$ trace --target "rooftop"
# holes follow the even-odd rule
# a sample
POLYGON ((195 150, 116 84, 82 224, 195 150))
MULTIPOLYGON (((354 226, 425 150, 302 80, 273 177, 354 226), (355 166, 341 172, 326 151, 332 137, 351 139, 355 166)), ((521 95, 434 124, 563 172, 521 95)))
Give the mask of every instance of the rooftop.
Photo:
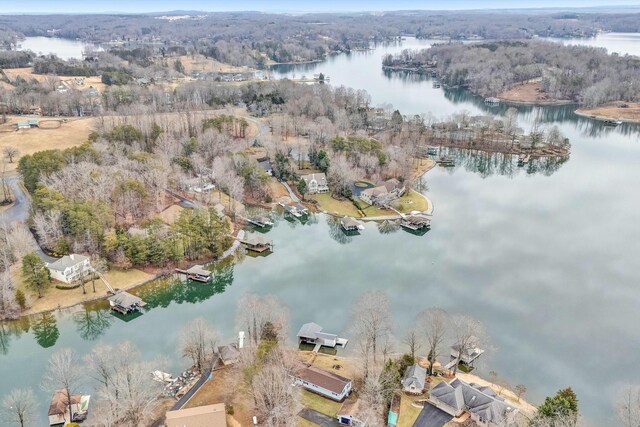
POLYGON ((224 402, 216 404, 192 408, 169 411, 166 414, 166 423, 167 427, 227 427, 226 414, 224 402))
POLYGON ((108 298, 109 301, 113 303, 122 307, 130 307, 136 304, 141 307, 145 305, 144 301, 140 298, 125 291, 121 291, 108 298))
POLYGON ((297 377, 302 380, 313 384, 330 391, 338 394, 342 393, 344 389, 352 380, 327 371, 314 366, 311 366, 304 369, 297 374, 297 377))
POLYGON ((75 254, 66 255, 54 262, 47 265, 48 268, 59 271, 63 271, 68 268, 76 265, 83 262, 89 258, 83 255, 75 254))

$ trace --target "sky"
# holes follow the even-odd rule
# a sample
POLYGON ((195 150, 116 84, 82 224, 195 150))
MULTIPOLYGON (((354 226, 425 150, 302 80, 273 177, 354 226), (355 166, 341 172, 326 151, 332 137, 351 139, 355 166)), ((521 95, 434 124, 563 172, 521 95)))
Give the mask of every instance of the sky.
POLYGON ((95 13, 116 12, 139 13, 177 10, 230 11, 249 10, 271 12, 323 12, 405 10, 432 10, 528 8, 559 7, 583 7, 619 5, 623 6, 640 5, 640 0, 524 0, 520 1, 508 0, 362 0, 328 0, 312 1, 290 0, 171 0, 32 0, 25 2, 10 0, 0 0, 0 14, 5 13, 95 13))

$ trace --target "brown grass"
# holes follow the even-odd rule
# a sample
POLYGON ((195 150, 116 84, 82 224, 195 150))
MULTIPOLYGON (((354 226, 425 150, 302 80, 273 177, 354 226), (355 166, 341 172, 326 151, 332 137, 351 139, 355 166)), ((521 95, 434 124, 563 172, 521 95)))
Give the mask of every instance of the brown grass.
POLYGON ((576 110, 577 114, 593 117, 603 120, 614 120, 618 119, 633 122, 640 122, 640 103, 618 101, 593 108, 583 108, 576 110), (625 109, 620 107, 624 104, 628 105, 625 109))
MULTIPOLYGON (((222 63, 211 58, 207 58, 202 55, 187 55, 179 57, 187 73, 194 72, 212 72, 235 73, 254 71, 254 69, 246 67, 239 67, 228 64, 222 63)), ((176 58, 169 58, 170 63, 175 62, 176 58)))
MULTIPOLYGON (((70 86, 82 90, 92 87, 103 93, 107 86, 103 84, 100 76, 82 77, 84 79, 84 85, 75 85, 75 79, 81 78, 81 77, 69 76, 56 76, 62 82, 69 81, 73 84, 70 86)), ((40 82, 44 82, 48 76, 41 74, 34 74, 33 70, 30 66, 29 68, 4 69, 5 74, 10 81, 13 81, 15 78, 20 77, 26 80, 34 79, 40 82)), ((8 87, 13 88, 13 85, 8 87)))
POLYGON ((544 104, 548 104, 565 103, 569 101, 565 100, 562 100, 551 98, 545 92, 540 82, 529 82, 525 83, 517 84, 507 90, 497 95, 497 97, 503 100, 521 103, 544 104))
MULTIPOLYGON (((86 141, 94 125, 94 118, 79 118, 75 119, 71 118, 56 129, 42 129, 38 128, 15 130, 14 124, 19 121, 27 120, 27 116, 8 116, 9 122, 0 126, 0 150, 7 146, 11 146, 20 150, 21 155, 32 154, 39 151, 50 149, 63 149, 79 145, 86 141)), ((17 167, 17 160, 12 163, 8 164, 8 171, 14 171, 17 167)), ((59 120, 59 118, 54 118, 40 117, 40 121, 49 120, 59 120)))
POLYGON ((212 379, 204 384, 196 394, 190 400, 185 407, 189 408, 219 403, 225 403, 228 410, 230 405, 233 406, 234 415, 227 418, 232 418, 236 425, 248 426, 252 425, 253 407, 253 401, 251 395, 244 382, 241 368, 237 364, 214 372, 212 379))
MULTIPOLYGON (((20 265, 16 265, 12 268, 11 272, 18 289, 24 290, 23 291, 31 303, 29 308, 22 313, 22 315, 28 315, 72 306, 84 302, 107 297, 107 289, 104 283, 100 280, 95 280, 96 288, 95 294, 90 280, 85 286, 86 294, 84 294, 81 287, 63 290, 55 288, 55 281, 50 287, 44 291, 42 298, 38 298, 37 293, 28 288, 23 279, 20 265)), ((114 288, 119 288, 123 289, 134 285, 151 277, 150 275, 134 268, 126 271, 114 270, 105 273, 105 277, 114 288)))

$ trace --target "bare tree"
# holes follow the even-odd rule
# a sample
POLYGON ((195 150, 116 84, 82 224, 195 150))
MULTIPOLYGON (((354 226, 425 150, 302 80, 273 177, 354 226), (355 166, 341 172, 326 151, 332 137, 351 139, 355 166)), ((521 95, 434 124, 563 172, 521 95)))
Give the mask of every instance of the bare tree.
POLYGON ((297 414, 301 408, 300 399, 300 388, 291 386, 292 378, 299 363, 294 355, 281 348, 274 348, 267 356, 262 368, 252 377, 251 386, 257 413, 263 424, 268 427, 292 427, 297 425, 297 414))
POLYGON ((271 295, 261 296, 251 293, 244 293, 238 301, 236 312, 236 322, 238 329, 246 331, 249 339, 252 344, 257 345, 260 340, 271 340, 281 343, 285 341, 288 328, 288 323, 289 315, 287 307, 282 304, 276 297, 271 295))
POLYGON ((429 372, 433 374, 433 367, 439 354, 439 350, 443 342, 446 335, 449 321, 449 315, 443 309, 437 308, 430 308, 425 310, 418 315, 418 323, 422 334, 426 342, 428 350, 428 354, 427 356, 430 363, 429 372))
POLYGON ((80 361, 74 349, 63 348, 55 353, 53 353, 49 359, 46 371, 43 377, 43 388, 48 391, 63 390, 67 398, 67 403, 70 415, 72 412, 71 399, 84 377, 84 375, 80 361))
POLYGON ((623 427, 637 427, 640 422, 640 386, 627 386, 622 391, 618 401, 619 402, 616 406, 616 411, 619 419, 623 427))
POLYGON ((13 163, 15 159, 16 158, 20 155, 20 151, 17 148, 9 146, 7 146, 3 148, 3 152, 4 156, 8 159, 9 163, 13 163))
POLYGON ((202 317, 198 317, 185 325, 181 333, 180 346, 180 352, 183 357, 189 357, 197 369, 202 372, 207 364, 211 362, 215 351, 217 339, 217 334, 213 327, 208 323, 206 319, 202 317))
MULTIPOLYGON (((457 358, 459 362, 463 355, 469 353, 483 341, 486 335, 484 325, 478 320, 470 316, 462 314, 456 314, 451 317, 452 332, 455 342, 455 348, 457 352, 457 358)), ((454 367, 454 372, 457 372, 458 363, 456 363, 454 367)))
POLYGON ((358 344, 361 354, 363 366, 363 378, 367 379, 370 369, 370 361, 372 361, 374 368, 377 364, 379 354, 386 355, 390 345, 392 325, 388 298, 382 291, 368 291, 359 298, 355 305, 352 316, 351 323, 351 332, 358 344))
POLYGON ((158 361, 148 362, 142 361, 138 349, 129 342, 124 342, 115 347, 108 345, 97 345, 86 359, 90 374, 98 383, 97 390, 98 398, 105 403, 99 407, 99 417, 102 427, 135 427, 147 424, 157 407, 162 391, 162 384, 154 380, 149 373, 158 368, 164 361, 158 361))
POLYGON ((519 384, 515 386, 515 393, 519 403, 521 398, 525 394, 527 390, 526 386, 522 384, 519 384))
POLYGON ((4 419, 11 422, 13 424, 23 427, 34 425, 37 418, 36 415, 38 404, 35 395, 31 389, 14 389, 2 400, 2 413, 5 415, 4 419))
POLYGON ((415 327, 412 327, 407 333, 403 341, 407 346, 409 348, 409 352, 413 360, 417 352, 421 347, 421 343, 419 333, 415 327))

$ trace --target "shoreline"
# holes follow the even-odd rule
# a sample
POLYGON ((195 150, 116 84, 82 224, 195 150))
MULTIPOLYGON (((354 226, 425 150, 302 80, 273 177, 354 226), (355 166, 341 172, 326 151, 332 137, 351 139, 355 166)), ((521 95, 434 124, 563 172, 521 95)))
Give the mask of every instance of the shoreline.
POLYGON ((520 105, 541 106, 557 106, 577 104, 576 102, 569 100, 559 100, 537 101, 513 100, 505 98, 497 97, 500 101, 506 104, 520 105))
POLYGON ((621 117, 617 117, 601 115, 589 113, 586 109, 579 109, 574 110, 574 114, 585 118, 602 122, 612 120, 619 120, 625 123, 640 124, 640 118, 636 119, 627 118, 621 117))

